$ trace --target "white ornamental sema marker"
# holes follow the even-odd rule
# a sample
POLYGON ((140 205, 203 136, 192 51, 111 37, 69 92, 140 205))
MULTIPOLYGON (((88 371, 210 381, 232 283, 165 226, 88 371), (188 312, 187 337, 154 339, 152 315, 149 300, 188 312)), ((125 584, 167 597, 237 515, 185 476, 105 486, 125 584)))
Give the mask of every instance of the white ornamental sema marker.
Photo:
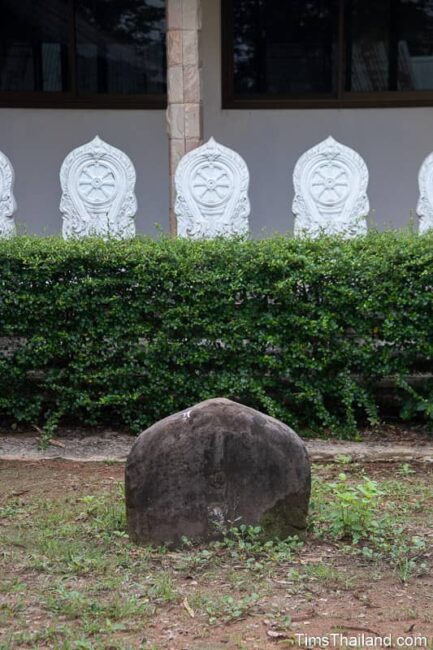
POLYGON ((16 211, 16 203, 13 191, 15 177, 12 165, 7 157, 0 151, 0 238, 8 238, 13 237, 16 233, 16 228, 14 219, 14 215, 16 211))
POLYGON ((207 143, 186 154, 181 160, 175 173, 176 197, 175 212, 177 219, 178 236, 197 239, 248 234, 249 228, 248 219, 250 212, 250 205, 248 197, 249 175, 247 165, 240 155, 211 138, 207 143))
POLYGON ((418 176, 419 190, 420 194, 417 206, 417 214, 419 217, 419 233, 424 234, 433 228, 433 152, 430 155, 426 157, 420 168, 418 176))
POLYGON ((66 157, 60 172, 62 195, 60 207, 63 217, 63 239, 73 239, 94 236, 106 238, 125 239, 135 237, 135 217, 137 209, 135 191, 136 174, 133 164, 126 154, 104 142, 98 136, 90 142, 74 150, 66 157))
POLYGON ((338 142, 331 136, 303 154, 297 162, 293 176, 295 196, 292 208, 295 218, 295 236, 317 237, 321 234, 341 234, 349 238, 367 233, 367 217, 370 210, 367 189, 369 176, 367 167, 361 156, 350 148, 338 142))

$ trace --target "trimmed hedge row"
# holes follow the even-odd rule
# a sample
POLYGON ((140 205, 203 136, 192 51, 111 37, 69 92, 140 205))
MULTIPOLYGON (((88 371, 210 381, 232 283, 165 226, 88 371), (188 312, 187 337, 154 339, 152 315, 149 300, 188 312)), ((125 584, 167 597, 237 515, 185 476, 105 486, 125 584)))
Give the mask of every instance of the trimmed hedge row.
POLYGON ((0 337, 12 337, 14 343, 9 354, 0 359, 0 415, 10 421, 45 425, 49 431, 62 419, 92 425, 126 426, 137 431, 164 416, 209 397, 224 396, 246 403, 302 428, 354 430, 361 418, 376 421, 378 413, 374 385, 385 376, 397 376, 402 417, 433 415, 433 383, 427 380, 415 391, 405 379, 421 366, 430 371, 433 357, 433 235, 420 237, 409 233, 373 233, 350 242, 330 237, 311 242, 281 237, 253 241, 229 240, 202 241, 136 239, 131 242, 105 242, 98 240, 64 242, 56 238, 21 238, 0 242, 0 337))

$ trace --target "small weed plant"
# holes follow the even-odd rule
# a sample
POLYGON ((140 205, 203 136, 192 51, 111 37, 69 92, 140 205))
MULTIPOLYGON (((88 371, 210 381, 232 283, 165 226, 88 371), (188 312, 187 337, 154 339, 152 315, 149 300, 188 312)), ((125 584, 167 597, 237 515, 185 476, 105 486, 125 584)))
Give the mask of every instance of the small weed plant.
POLYGON ((214 625, 222 622, 227 623, 237 620, 243 617, 254 607, 255 607, 260 599, 260 597, 257 593, 253 593, 240 598, 236 598, 226 594, 213 599, 205 598, 202 604, 202 608, 207 613, 209 624, 214 625))
MULTIPOLYGON (((311 524, 314 531, 319 537, 331 537, 336 540, 349 542, 351 552, 361 553, 364 557, 374 560, 386 558, 397 572, 402 582, 407 582, 411 576, 423 574, 427 569, 423 558, 426 550, 426 543, 422 537, 408 534, 404 525, 401 525, 387 509, 384 503, 386 492, 380 488, 378 482, 364 475, 362 482, 352 485, 346 473, 340 473, 336 481, 325 484, 318 484, 315 491, 316 495, 313 504, 314 513, 311 524)), ((408 470, 404 468, 405 476, 408 470)))
POLYGON ((231 556, 236 559, 243 560, 249 563, 256 561, 260 564, 264 562, 276 562, 280 563, 292 561, 295 554, 302 548, 303 544, 297 537, 289 537, 283 540, 276 539, 267 539, 262 527, 258 526, 254 526, 240 525, 241 526, 231 528, 225 536, 222 542, 215 543, 215 547, 228 550, 231 556))
POLYGON ((378 482, 365 477, 362 483, 351 485, 345 473, 340 473, 337 481, 328 484, 332 495, 332 507, 325 507, 324 515, 331 534, 335 539, 349 539, 355 544, 377 532, 378 526, 377 511, 383 492, 379 489, 378 482))

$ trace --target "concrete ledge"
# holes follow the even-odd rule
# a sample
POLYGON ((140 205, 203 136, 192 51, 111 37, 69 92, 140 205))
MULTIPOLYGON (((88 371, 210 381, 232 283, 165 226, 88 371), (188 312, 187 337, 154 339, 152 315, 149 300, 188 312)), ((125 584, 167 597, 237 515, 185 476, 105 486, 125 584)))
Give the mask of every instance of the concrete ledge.
MULTIPOLYGON (((0 433, 0 461, 38 461, 58 459, 76 462, 103 462, 124 463, 135 438, 135 436, 109 431, 103 434, 89 435, 69 435, 52 441, 47 449, 39 449, 40 437, 36 435, 23 434, 5 435, 0 433)), ((411 462, 433 464, 433 443, 428 443, 416 445, 408 444, 314 440, 306 439, 306 445, 312 462, 333 462, 342 456, 350 457, 352 462, 376 463, 390 462, 395 463, 411 462)))

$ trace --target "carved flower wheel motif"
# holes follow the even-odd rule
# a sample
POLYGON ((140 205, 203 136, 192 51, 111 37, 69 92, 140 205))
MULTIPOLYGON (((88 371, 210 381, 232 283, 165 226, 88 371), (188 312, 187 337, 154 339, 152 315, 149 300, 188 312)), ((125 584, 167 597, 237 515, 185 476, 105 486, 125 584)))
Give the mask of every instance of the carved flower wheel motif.
POLYGON ((347 197, 350 191, 350 172, 344 164, 336 161, 328 161, 318 165, 312 170, 311 191, 314 199, 318 202, 327 205, 333 205, 344 201, 347 197))
POLYGON ((233 175, 227 166, 219 162, 211 161, 204 164, 200 164, 193 172, 191 178, 191 183, 192 193, 196 201, 202 204, 209 206, 217 205, 226 201, 232 190, 233 186, 233 175))
POLYGON ((94 161, 84 166, 81 170, 78 177, 78 191, 82 199, 87 202, 94 204, 100 204, 111 199, 115 191, 116 186, 114 172, 107 164, 98 161, 94 161))

